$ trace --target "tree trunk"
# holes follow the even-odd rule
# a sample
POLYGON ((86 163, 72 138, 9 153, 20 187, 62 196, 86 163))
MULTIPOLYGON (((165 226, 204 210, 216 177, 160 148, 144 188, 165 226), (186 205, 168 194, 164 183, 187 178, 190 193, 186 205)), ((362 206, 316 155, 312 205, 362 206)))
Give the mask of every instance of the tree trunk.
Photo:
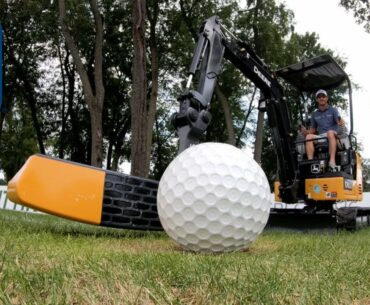
POLYGON ((223 92, 218 84, 216 84, 215 88, 215 92, 216 96, 222 107, 224 114, 228 137, 227 143, 228 143, 235 146, 236 143, 235 138, 235 134, 231 112, 231 110, 227 99, 223 92))
POLYGON ((119 160, 123 153, 123 147, 125 136, 128 132, 130 127, 130 118, 126 119, 125 119, 120 130, 116 139, 115 146, 114 144, 115 149, 113 153, 113 159, 111 167, 112 170, 116 171, 118 170, 119 160))
POLYGON ((87 158, 86 150, 81 140, 79 122, 77 108, 77 106, 75 110, 74 99, 75 91, 74 87, 75 83, 75 69, 73 65, 69 68, 69 64, 66 60, 65 64, 65 68, 66 74, 68 78, 68 103, 67 116, 69 116, 71 125, 71 160, 76 162, 85 163, 85 164, 90 162, 87 158))
POLYGON ((87 71, 83 63, 76 44, 69 30, 65 20, 66 16, 65 4, 65 0, 59 0, 59 19, 61 28, 67 46, 70 51, 75 64, 77 72, 81 78, 85 101, 86 101, 90 113, 91 135, 91 165, 101 167, 103 159, 103 150, 102 119, 102 115, 105 91, 103 83, 102 67, 103 25, 102 17, 98 9, 97 0, 90 0, 90 6, 94 17, 95 27, 95 33, 94 72, 94 84, 89 79, 87 71))
POLYGON ((109 170, 111 169, 112 158, 113 150, 113 143, 110 141, 108 145, 107 154, 106 165, 106 169, 109 170))
POLYGON ((181 14, 186 25, 194 40, 195 41, 197 41, 198 36, 197 29, 192 22, 193 18, 193 10, 195 6, 196 6, 198 1, 188 1, 180 0, 180 8, 181 14))
POLYGON ((157 106, 158 93, 159 83, 158 79, 159 77, 159 59, 157 43, 156 30, 157 20, 158 22, 159 8, 158 1, 154 0, 156 1, 152 1, 152 11, 148 14, 148 18, 150 23, 150 37, 149 42, 151 57, 151 92, 148 109, 147 119, 148 123, 147 130, 147 142, 146 157, 145 161, 148 167, 148 172, 146 177, 149 173, 151 152, 152 148, 153 126, 154 128, 155 117, 157 106))
MULTIPOLYGON (((254 159, 257 163, 261 164, 262 152, 263 130, 264 120, 264 113, 260 111, 258 111, 258 116, 256 133, 255 146, 254 155, 254 159)), ((255 45, 255 50, 257 54, 261 54, 259 55, 261 56, 265 55, 263 53, 262 46, 259 39, 259 32, 257 23, 260 17, 259 16, 259 11, 262 4, 263 6, 263 0, 257 0, 253 15, 254 15, 253 28, 254 39, 255 45)))
POLYGON ((77 162, 86 164, 91 163, 87 157, 86 149, 83 144, 81 140, 80 134, 80 130, 78 114, 78 107, 75 107, 74 99, 75 97, 75 78, 76 74, 75 65, 69 63, 69 56, 70 54, 66 46, 66 57, 64 63, 64 70, 67 77, 68 83, 68 89, 67 100, 68 104, 66 118, 64 119, 70 118, 71 128, 71 144, 70 142, 71 150, 71 160, 77 162))
POLYGON ((103 157, 103 146, 102 148, 103 140, 103 133, 102 118, 102 114, 103 110, 101 106, 101 102, 99 101, 98 97, 93 98, 93 102, 90 113, 91 125, 91 164, 95 166, 102 167, 103 157))
POLYGON ((45 148, 43 142, 43 137, 41 127, 38 121, 37 114, 36 98, 35 98, 32 85, 30 84, 26 78, 25 79, 24 86, 26 99, 27 99, 31 111, 31 115, 34 127, 36 132, 39 149, 41 154, 45 154, 45 148))
POLYGON ((257 124, 256 135, 254 151, 254 159, 257 163, 261 164, 262 148, 263 136, 264 116, 264 112, 260 111, 258 111, 258 117, 257 124))
POLYGON ((243 125, 237 137, 236 143, 235 146, 238 147, 240 146, 241 138, 243 134, 246 127, 247 122, 251 113, 252 113, 253 105, 254 98, 257 90, 257 87, 254 87, 254 89, 249 105, 247 112, 244 119, 243 125))
POLYGON ((146 63, 145 25, 145 19, 146 7, 145 0, 135 0, 133 3, 133 42, 134 46, 133 69, 133 87, 131 101, 131 120, 132 136, 131 159, 131 174, 137 176, 147 177, 149 170, 149 165, 147 162, 143 162, 147 157, 148 134, 147 99, 146 63))
POLYGON ((67 114, 65 110, 66 108, 66 98, 67 94, 66 89, 66 77, 64 69, 64 62, 69 59, 68 58, 68 52, 63 60, 59 43, 57 46, 57 52, 60 64, 62 83, 63 92, 62 94, 61 121, 61 129, 59 139, 58 157, 61 159, 65 158, 64 157, 65 141, 65 127, 67 118, 67 114))

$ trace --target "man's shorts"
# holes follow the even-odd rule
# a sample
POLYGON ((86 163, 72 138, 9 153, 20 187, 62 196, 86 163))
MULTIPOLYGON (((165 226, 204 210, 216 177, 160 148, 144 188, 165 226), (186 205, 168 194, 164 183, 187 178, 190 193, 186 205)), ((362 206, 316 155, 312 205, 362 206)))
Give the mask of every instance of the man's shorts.
MULTIPOLYGON (((320 139, 314 142, 319 143, 327 142, 325 141, 327 140, 322 138, 327 138, 327 132, 317 135, 314 135, 314 139, 320 139)), ((337 134, 337 132, 333 130, 334 133, 337 134)))

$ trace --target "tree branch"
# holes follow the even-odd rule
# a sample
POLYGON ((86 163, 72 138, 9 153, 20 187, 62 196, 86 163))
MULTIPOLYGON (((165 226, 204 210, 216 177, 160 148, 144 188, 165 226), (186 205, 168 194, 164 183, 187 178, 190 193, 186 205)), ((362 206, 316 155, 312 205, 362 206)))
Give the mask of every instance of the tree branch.
POLYGON ((95 62, 94 70, 95 72, 94 76, 95 86, 96 90, 95 91, 98 96, 97 98, 101 107, 104 96, 104 92, 102 64, 103 58, 102 54, 103 36, 103 22, 102 17, 98 9, 97 2, 96 0, 90 0, 90 4, 94 17, 96 33, 95 40, 95 52, 94 56, 95 62))
POLYGON ((93 97, 93 92, 89 80, 87 72, 84 66, 76 44, 66 24, 65 18, 66 20, 65 0, 59 0, 59 22, 63 35, 65 38, 66 44, 70 51, 74 61, 76 65, 76 69, 82 81, 84 94, 87 96, 86 100, 90 109, 91 106, 90 103, 90 98, 93 97))

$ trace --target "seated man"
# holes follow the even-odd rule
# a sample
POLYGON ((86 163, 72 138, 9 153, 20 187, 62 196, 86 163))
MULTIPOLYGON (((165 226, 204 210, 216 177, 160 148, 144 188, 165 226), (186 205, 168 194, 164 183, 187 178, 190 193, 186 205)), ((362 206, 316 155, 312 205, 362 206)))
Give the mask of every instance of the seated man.
POLYGON ((311 125, 309 130, 305 129, 301 130, 306 136, 306 140, 311 140, 306 142, 306 152, 308 160, 312 160, 314 155, 314 142, 312 140, 321 137, 327 137, 329 144, 329 153, 330 157, 329 162, 329 170, 335 171, 336 167, 335 158, 337 145, 336 136, 338 130, 338 126, 344 127, 344 121, 340 117, 337 109, 333 107, 328 104, 328 96, 326 90, 321 89, 316 92, 316 100, 318 104, 318 109, 313 112, 311 118, 311 125))

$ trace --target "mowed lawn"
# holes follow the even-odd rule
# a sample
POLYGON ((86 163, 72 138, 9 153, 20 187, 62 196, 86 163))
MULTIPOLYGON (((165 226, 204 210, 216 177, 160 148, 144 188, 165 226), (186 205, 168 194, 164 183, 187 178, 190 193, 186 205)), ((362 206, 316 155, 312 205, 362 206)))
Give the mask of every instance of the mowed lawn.
POLYGON ((370 304, 370 229, 364 229, 355 233, 304 233, 265 231, 247 251, 217 255, 184 252, 162 232, 146 232, 111 229, 86 225, 50 216, 0 210, 0 304, 209 304, 350 304, 362 305, 370 304))

